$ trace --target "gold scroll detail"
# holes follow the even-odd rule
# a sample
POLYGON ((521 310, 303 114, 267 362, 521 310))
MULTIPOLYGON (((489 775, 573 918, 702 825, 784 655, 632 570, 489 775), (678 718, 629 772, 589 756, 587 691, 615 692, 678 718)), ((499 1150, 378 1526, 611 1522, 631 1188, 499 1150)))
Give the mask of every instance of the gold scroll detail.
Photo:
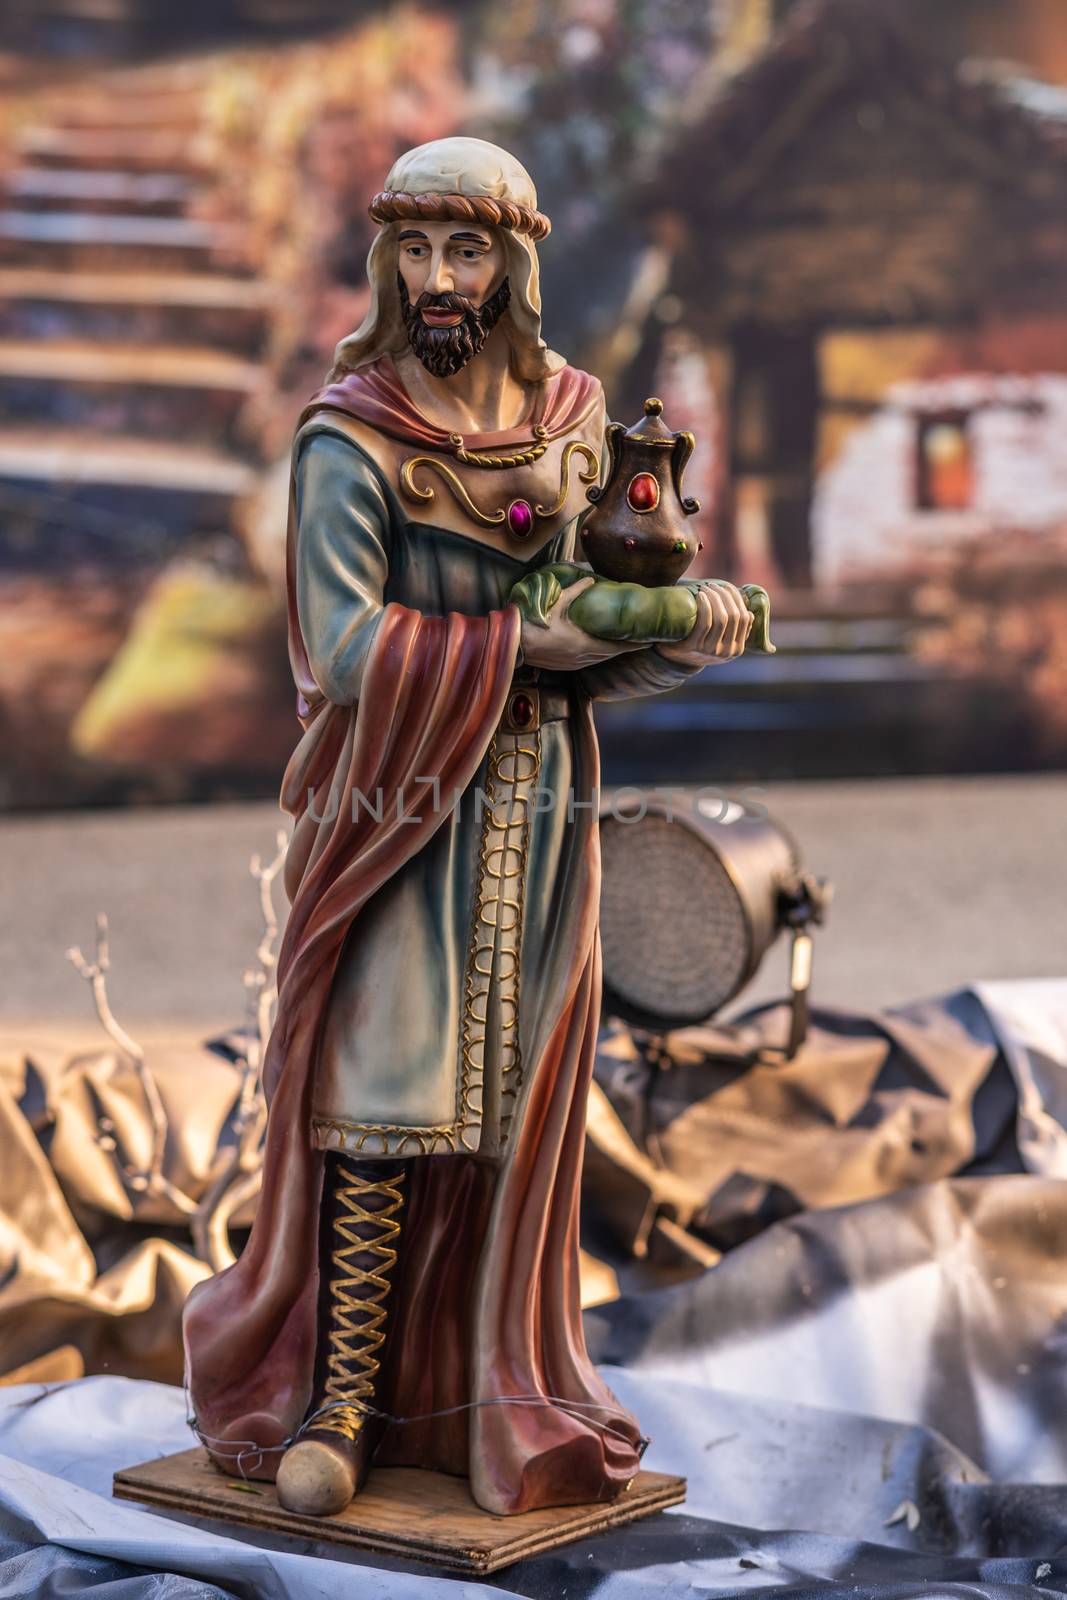
MULTIPOLYGON (((474 522, 483 527, 501 527, 507 516, 506 506, 489 513, 479 507, 470 496, 460 478, 448 463, 436 456, 422 455, 408 458, 401 465, 399 477, 401 490, 409 499, 425 504, 434 502, 436 491, 430 484, 418 485, 413 477, 416 469, 425 468, 437 474, 447 486, 461 508, 474 522)), ((571 440, 562 453, 559 491, 555 502, 549 507, 538 504, 532 508, 538 518, 550 518, 559 514, 566 504, 570 491, 570 471, 572 458, 577 454, 584 458, 587 466, 577 474, 581 483, 590 485, 599 475, 599 458, 591 446, 580 440, 571 440)), ((498 458, 501 465, 511 464, 504 458, 498 458)), ((487 466, 488 461, 473 463, 487 466)))
POLYGON ((500 526, 506 519, 506 508, 500 508, 492 513, 484 512, 474 503, 457 474, 447 463, 433 456, 418 456, 409 458, 402 463, 400 470, 400 485, 403 492, 409 498, 422 503, 431 503, 435 498, 435 491, 431 486, 420 487, 415 483, 413 474, 416 468, 425 467, 440 475, 465 513, 480 526, 487 527, 500 526))
POLYGON ((517 735, 498 733, 490 750, 487 774, 488 793, 479 858, 479 880, 467 958, 460 1040, 461 1059, 459 1137, 463 1149, 496 1154, 506 1141, 522 1081, 522 1065, 519 1032, 521 948, 525 885, 530 833, 530 802, 540 771, 540 736, 537 732, 517 735), (498 1058, 499 1083, 486 1082, 487 1050, 498 1058), (490 1041, 487 1027, 491 1014, 498 1020, 498 1036, 490 1041), (494 1127, 491 1102, 498 1102, 498 1121, 494 1127))
POLYGON ((600 468, 599 456, 585 441, 575 440, 568 443, 562 455, 560 487, 556 501, 550 507, 545 507, 540 504, 533 506, 537 517, 550 518, 558 515, 565 505, 570 494, 570 466, 572 458, 575 454, 583 455, 587 466, 577 474, 581 484, 587 485, 597 480, 600 468))

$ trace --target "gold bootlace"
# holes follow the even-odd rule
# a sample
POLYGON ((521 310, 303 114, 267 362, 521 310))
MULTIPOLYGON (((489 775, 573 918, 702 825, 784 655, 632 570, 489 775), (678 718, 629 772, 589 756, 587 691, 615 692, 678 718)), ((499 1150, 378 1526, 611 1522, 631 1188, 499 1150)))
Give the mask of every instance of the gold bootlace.
POLYGON ((401 1186, 405 1175, 402 1170, 382 1181, 368 1181, 341 1164, 335 1196, 341 1209, 332 1226, 343 1243, 330 1254, 335 1273, 330 1282, 331 1317, 328 1338, 327 1373, 324 1389, 328 1408, 316 1429, 339 1433, 353 1441, 362 1427, 380 1369, 378 1354, 385 1341, 386 1301, 391 1286, 390 1277, 398 1257, 394 1245, 402 1229, 398 1217, 404 1202, 401 1186), (356 1258, 370 1254, 378 1259, 370 1270, 358 1265, 356 1258), (385 1202, 380 1209, 368 1210, 364 1202, 372 1196, 385 1202), (356 1230, 361 1226, 368 1230, 362 1235, 356 1230), (370 1235, 370 1226, 377 1230, 377 1236, 370 1235))

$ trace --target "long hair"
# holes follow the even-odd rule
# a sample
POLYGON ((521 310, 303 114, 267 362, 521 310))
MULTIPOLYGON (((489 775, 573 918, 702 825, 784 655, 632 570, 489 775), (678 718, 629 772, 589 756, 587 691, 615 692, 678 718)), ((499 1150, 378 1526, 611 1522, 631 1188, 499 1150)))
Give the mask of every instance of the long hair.
POLYGON ((547 347, 541 335, 541 307, 536 239, 548 233, 549 220, 537 211, 534 187, 524 168, 508 153, 484 141, 459 137, 434 141, 407 153, 394 164, 383 192, 372 201, 370 211, 382 225, 367 257, 367 274, 372 298, 362 325, 337 345, 330 382, 387 354, 397 355, 409 348, 397 288, 399 258, 398 223, 404 216, 441 220, 475 220, 499 229, 511 291, 510 304, 498 323, 509 342, 513 375, 526 382, 539 382, 564 367, 565 359, 547 347))

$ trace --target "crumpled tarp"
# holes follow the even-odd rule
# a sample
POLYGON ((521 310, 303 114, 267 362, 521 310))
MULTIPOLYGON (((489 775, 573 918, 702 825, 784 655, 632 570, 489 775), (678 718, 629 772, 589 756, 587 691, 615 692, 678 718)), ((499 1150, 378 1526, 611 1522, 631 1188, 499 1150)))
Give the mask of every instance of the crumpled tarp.
POLYGON ((655 1039, 611 1023, 600 1034, 585 1186, 592 1210, 627 1254, 658 1256, 665 1267, 671 1243, 693 1260, 730 1249, 789 1215, 861 1202, 953 1175, 1026 1170, 1067 1175, 1067 1134, 1056 1116, 1067 1111, 1055 1068, 1046 1071, 1040 1040, 1028 1049, 1022 1029, 1049 1015, 1055 1030, 1058 984, 1008 985, 1013 1001, 994 984, 871 1015, 815 1009, 805 1045, 792 1061, 783 1056, 790 1023, 786 1005, 763 1006, 725 1025, 692 1027, 655 1039))
POLYGON ((751 1012, 730 1028, 674 1034, 652 1070, 646 1049, 610 1030, 603 1039, 590 1143, 592 1226, 617 1254, 623 1297, 586 1314, 591 1345, 613 1388, 654 1436, 647 1465, 689 1476, 686 1507, 501 1573, 485 1584, 383 1570, 347 1555, 324 1562, 297 1546, 206 1530, 104 1499, 113 1468, 188 1445, 182 1392, 158 1385, 97 1378, 67 1387, 0 1390, 0 1598, 107 1586, 107 1600, 150 1594, 318 1595, 501 1594, 540 1596, 736 1595, 770 1587, 782 1596, 1067 1594, 1067 1160, 1067 981, 976 985, 950 998, 867 1018, 820 1011, 807 1050, 793 1064, 768 1059, 767 1046, 783 1035, 781 1007, 751 1012), (134 1568, 187 1576, 187 1587, 149 1589, 134 1568), (42 1540, 77 1553, 59 1565, 42 1540))

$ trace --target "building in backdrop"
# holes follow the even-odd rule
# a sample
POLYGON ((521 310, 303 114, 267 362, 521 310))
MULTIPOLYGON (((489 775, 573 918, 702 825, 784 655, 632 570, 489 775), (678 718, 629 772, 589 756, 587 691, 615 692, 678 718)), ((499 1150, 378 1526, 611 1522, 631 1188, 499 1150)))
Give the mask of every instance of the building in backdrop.
POLYGON ((1067 89, 1021 75, 1019 68, 971 56, 942 59, 899 22, 893 7, 860 6, 849 0, 819 0, 799 7, 746 70, 714 84, 658 160, 647 193, 660 235, 673 241, 638 373, 628 374, 627 391, 685 374, 695 352, 705 371, 703 434, 718 439, 721 470, 715 493, 716 563, 799 588, 878 576, 958 541, 1011 528, 1054 529, 1067 518, 1067 456, 1059 446, 1067 381, 1067 89))
POLYGON ((365 306, 366 202, 399 149, 463 128, 509 144, 534 170, 555 225, 543 257, 549 339, 606 378, 612 414, 632 422, 647 392, 661 392, 672 426, 692 427, 707 571, 764 582, 775 592, 779 654, 711 671, 670 701, 605 708, 602 725, 610 775, 713 780, 792 774, 967 769, 1063 762, 1067 745, 1067 377, 1067 50, 1056 0, 797 0, 666 0, 653 10, 624 0, 525 0, 460 6, 242 0, 177 8, 133 0, 12 0, 0 22, 0 804, 45 805, 273 792, 294 733, 280 606, 288 441, 299 408, 365 306))

